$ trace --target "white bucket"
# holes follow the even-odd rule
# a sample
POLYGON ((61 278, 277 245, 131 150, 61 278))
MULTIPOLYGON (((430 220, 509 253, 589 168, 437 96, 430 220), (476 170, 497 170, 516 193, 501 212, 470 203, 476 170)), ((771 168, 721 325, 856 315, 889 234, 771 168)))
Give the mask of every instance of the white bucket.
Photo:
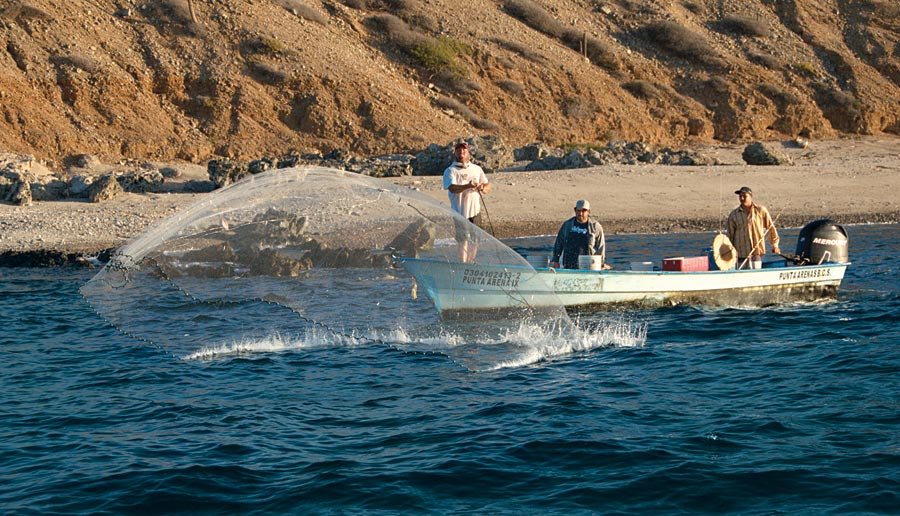
POLYGON ((525 257, 527 261, 534 269, 541 268, 547 268, 549 265, 549 260, 550 256, 547 254, 530 254, 525 257))
POLYGON ((603 262, 602 255, 580 255, 578 261, 579 269, 586 270, 602 270, 603 262))
POLYGON ((630 265, 631 270, 636 271, 654 271, 654 266, 653 262, 644 261, 646 262, 631 262, 630 265))

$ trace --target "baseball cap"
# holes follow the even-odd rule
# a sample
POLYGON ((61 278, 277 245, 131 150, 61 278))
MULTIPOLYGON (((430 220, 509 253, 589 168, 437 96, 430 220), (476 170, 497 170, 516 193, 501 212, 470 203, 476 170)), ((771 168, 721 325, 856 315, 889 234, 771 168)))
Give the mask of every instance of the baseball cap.
POLYGON ((576 210, 580 210, 582 209, 586 210, 590 210, 590 204, 588 201, 584 200, 578 200, 576 203, 575 208, 576 210))
POLYGON ((735 191, 734 193, 739 195, 743 193, 751 194, 752 196, 752 189, 746 186, 742 186, 739 190, 735 191))

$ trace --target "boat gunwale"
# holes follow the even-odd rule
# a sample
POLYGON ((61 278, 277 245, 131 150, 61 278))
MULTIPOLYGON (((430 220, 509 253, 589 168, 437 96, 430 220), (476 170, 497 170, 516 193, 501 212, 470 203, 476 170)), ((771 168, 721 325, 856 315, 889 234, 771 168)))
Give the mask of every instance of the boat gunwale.
POLYGON ((764 267, 760 269, 740 269, 693 271, 674 271, 654 270, 650 271, 619 269, 604 269, 600 270, 588 269, 570 269, 547 267, 534 268, 529 264, 490 264, 470 262, 464 262, 426 258, 399 257, 398 262, 410 261, 417 262, 440 263, 450 265, 470 266, 475 267, 497 267, 532 270, 536 272, 551 272, 561 274, 618 274, 641 275, 685 275, 739 273, 754 273, 793 270, 800 270, 823 267, 833 268, 848 267, 853 262, 825 262, 818 264, 795 265, 787 266, 764 267))

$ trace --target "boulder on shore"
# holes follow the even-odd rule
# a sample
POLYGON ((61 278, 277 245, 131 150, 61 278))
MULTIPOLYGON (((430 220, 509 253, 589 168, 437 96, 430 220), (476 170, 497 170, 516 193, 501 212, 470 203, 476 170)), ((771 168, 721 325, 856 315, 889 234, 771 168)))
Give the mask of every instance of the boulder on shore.
POLYGON ((747 164, 754 165, 793 165, 793 160, 785 154, 775 149, 770 145, 760 142, 755 142, 746 146, 742 154, 742 158, 747 164))

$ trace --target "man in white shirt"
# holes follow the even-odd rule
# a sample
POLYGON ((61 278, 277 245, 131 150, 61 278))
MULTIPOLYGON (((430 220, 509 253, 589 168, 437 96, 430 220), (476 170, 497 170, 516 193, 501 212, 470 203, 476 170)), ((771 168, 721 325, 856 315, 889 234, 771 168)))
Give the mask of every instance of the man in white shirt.
MULTIPOLYGON (((444 171, 443 180, 443 188, 448 190, 448 195, 452 209, 474 225, 482 227, 481 218, 482 204, 480 195, 490 193, 491 186, 482 168, 471 162, 471 156, 468 143, 463 141, 456 144, 453 151, 455 161, 444 171)), ((474 261, 478 246, 477 236, 471 230, 470 226, 454 219, 460 261, 467 262, 474 261)))

